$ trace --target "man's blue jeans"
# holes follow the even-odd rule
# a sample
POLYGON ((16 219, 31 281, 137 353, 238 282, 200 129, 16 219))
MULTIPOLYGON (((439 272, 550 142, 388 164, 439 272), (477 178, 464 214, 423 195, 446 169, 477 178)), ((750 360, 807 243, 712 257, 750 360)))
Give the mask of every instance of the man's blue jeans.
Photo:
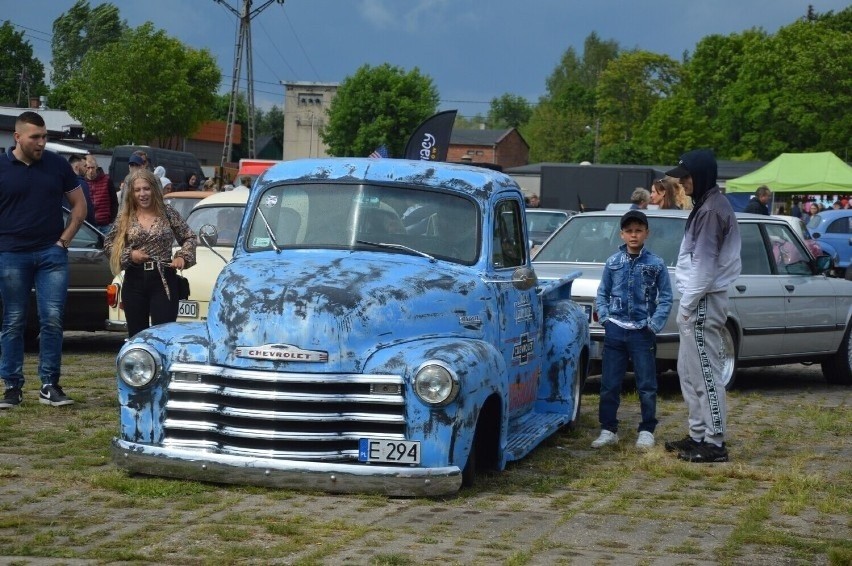
POLYGON ((57 245, 52 245, 48 248, 33 252, 0 252, 0 297, 3 303, 2 336, 0 340, 0 375, 8 387, 23 387, 23 381, 24 339, 31 288, 35 287, 37 309, 40 322, 40 349, 38 371, 42 384, 59 384, 63 335, 63 320, 68 284, 68 257, 65 249, 57 245))
POLYGON ((652 331, 646 328, 638 330, 627 330, 611 322, 606 322, 604 345, 602 356, 602 373, 600 391, 599 418, 602 429, 617 433, 618 427, 617 411, 619 407, 622 384, 628 365, 628 360, 632 360, 637 391, 639 396, 642 420, 638 427, 638 431, 647 431, 653 433, 658 422, 656 418, 656 397, 657 391, 656 368, 656 336, 652 331))

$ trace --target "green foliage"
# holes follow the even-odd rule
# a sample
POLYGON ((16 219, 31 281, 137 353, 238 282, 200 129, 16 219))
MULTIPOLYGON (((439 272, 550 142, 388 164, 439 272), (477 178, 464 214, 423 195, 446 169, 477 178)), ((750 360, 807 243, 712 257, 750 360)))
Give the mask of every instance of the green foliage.
POLYGON ((33 56, 32 44, 25 40, 23 32, 16 32, 10 21, 4 21, 0 28, 0 103, 11 103, 21 106, 27 106, 27 95, 33 97, 46 94, 48 89, 44 82, 44 68, 41 62, 33 56), (22 81, 22 74, 28 83, 22 81))
POLYGON ((386 64, 376 67, 365 65, 359 68, 354 75, 346 78, 340 85, 329 109, 327 125, 321 130, 320 135, 332 156, 366 156, 382 143, 388 148, 390 156, 402 156, 409 137, 424 119, 435 113, 439 99, 438 92, 430 77, 421 74, 417 67, 407 73, 400 68, 386 64))
POLYGON ((500 97, 492 99, 491 103, 491 107, 488 114, 488 123, 490 128, 499 129, 508 128, 512 127, 517 128, 529 122, 532 113, 532 109, 526 99, 520 96, 506 93, 500 97))
POLYGON ((186 47, 176 39, 168 37, 163 31, 155 31, 150 22, 135 29, 128 30, 117 43, 112 43, 97 51, 91 51, 84 57, 79 71, 74 73, 68 81, 70 92, 67 110, 108 147, 125 143, 149 143, 157 140, 164 144, 174 136, 191 135, 203 121, 209 119, 215 102, 215 91, 221 79, 221 74, 211 53, 207 49, 197 50, 186 47))
POLYGON ((91 9, 88 0, 78 0, 71 8, 56 19, 53 24, 53 36, 51 44, 52 54, 52 67, 51 80, 54 86, 50 99, 51 107, 64 108, 70 94, 67 87, 67 82, 80 65, 85 55, 90 51, 95 51, 119 40, 128 27, 126 21, 119 20, 119 8, 108 2, 91 9))

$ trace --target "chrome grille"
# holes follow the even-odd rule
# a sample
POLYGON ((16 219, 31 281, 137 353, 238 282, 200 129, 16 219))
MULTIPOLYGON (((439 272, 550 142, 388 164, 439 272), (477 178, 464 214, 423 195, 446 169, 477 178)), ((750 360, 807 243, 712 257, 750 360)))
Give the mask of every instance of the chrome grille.
POLYGON ((165 446, 245 456, 320 461, 357 461, 359 438, 365 438, 405 439, 404 396, 403 378, 398 375, 289 373, 231 369, 227 367, 176 363, 171 366, 165 422, 165 446))

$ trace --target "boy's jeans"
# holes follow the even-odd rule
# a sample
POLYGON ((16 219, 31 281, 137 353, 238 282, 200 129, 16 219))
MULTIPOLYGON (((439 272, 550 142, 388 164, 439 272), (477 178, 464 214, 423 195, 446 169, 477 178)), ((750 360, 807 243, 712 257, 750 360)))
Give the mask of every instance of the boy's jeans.
POLYGON ((619 407, 622 384, 628 365, 628 360, 632 360, 637 391, 640 401, 642 420, 638 427, 638 431, 647 431, 653 433, 657 425, 656 412, 656 399, 657 387, 655 358, 656 354, 656 335, 650 330, 645 328, 638 330, 627 330, 611 322, 606 322, 604 345, 602 357, 602 372, 600 392, 599 417, 601 428, 615 433, 618 429, 617 411, 619 407))
POLYGON ((22 387, 24 382, 23 370, 24 352, 24 335, 31 289, 35 287, 37 308, 40 321, 39 357, 38 372, 42 384, 57 384, 60 377, 63 334, 63 320, 68 284, 68 257, 65 249, 55 244, 45 249, 32 252, 0 252, 0 296, 3 302, 2 338, 0 342, 0 376, 4 379, 6 387, 22 387))

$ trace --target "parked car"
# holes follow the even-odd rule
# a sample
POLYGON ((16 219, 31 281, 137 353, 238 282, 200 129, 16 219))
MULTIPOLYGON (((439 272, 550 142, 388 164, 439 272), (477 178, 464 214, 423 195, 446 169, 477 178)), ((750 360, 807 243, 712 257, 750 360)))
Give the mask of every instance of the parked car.
MULTIPOLYGON (((852 281, 825 276, 831 267, 829 256, 811 257, 804 243, 785 220, 759 215, 737 214, 742 241, 742 275, 728 288, 729 310, 723 338, 727 360, 723 380, 728 388, 734 385, 737 367, 802 362, 821 363, 824 377, 831 383, 852 383, 852 347, 850 335, 850 317, 852 313, 852 281)), ((572 285, 572 297, 585 308, 590 322, 592 371, 599 370, 604 330, 597 320, 594 303, 604 263, 621 243, 619 221, 623 211, 587 212, 571 218, 540 248, 533 266, 541 279, 552 280, 579 269, 584 273, 572 285)), ((674 267, 689 211, 648 210, 650 233, 646 246, 662 258, 669 267, 674 287, 674 267)), ((675 320, 680 294, 674 289, 675 301, 668 322, 658 337, 658 370, 676 369, 679 336, 675 320)))
POLYGON ((587 366, 588 324, 584 311, 569 298, 573 274, 539 287, 529 263, 522 191, 511 178, 499 172, 463 165, 394 159, 344 158, 287 161, 272 167, 254 183, 232 258, 216 281, 206 321, 170 323, 147 329, 125 343, 116 360, 121 435, 113 441, 114 462, 132 472, 225 482, 344 492, 381 492, 393 495, 440 495, 472 483, 478 469, 501 469, 526 455, 556 430, 577 422, 587 366), (415 202, 432 212, 406 230, 400 213, 415 202))
POLYGON ((811 218, 807 225, 812 235, 817 241, 831 245, 837 251, 839 258, 838 268, 845 270, 852 262, 852 210, 848 209, 835 210, 833 209, 820 212, 811 218))
MULTIPOLYGON (((207 225, 213 227, 215 231, 212 238, 208 236, 200 238, 196 251, 196 265, 180 273, 189 280, 190 292, 188 299, 179 301, 178 320, 206 320, 212 289, 218 275, 225 263, 230 261, 249 191, 244 189, 216 193, 197 201, 187 219, 188 226, 197 234, 201 234, 201 227, 207 225)), ((109 308, 105 328, 111 331, 126 332, 127 328, 121 293, 123 286, 123 271, 112 279, 111 283, 107 288, 107 301, 109 308)))
POLYGON ((803 241, 811 254, 815 258, 821 255, 828 255, 832 260, 832 268, 831 275, 841 277, 845 274, 839 267, 839 255, 834 247, 825 241, 821 241, 813 238, 804 220, 797 217, 782 215, 772 215, 786 221, 803 241))
POLYGON ((194 206, 202 200, 218 193, 215 191, 176 191, 164 195, 164 202, 172 206, 185 220, 194 206))
MULTIPOLYGON (((92 224, 84 223, 71 241, 68 249, 69 279, 63 326, 66 331, 93 331, 102 330, 102 321, 107 309, 103 296, 104 284, 112 278, 109 262, 103 251, 104 236, 92 224)), ((33 292, 28 310, 28 319, 25 339, 29 344, 36 339, 39 329, 36 301, 33 292)), ((63 214, 66 222, 70 213, 64 208, 63 214)), ((0 315, 2 315, 2 301, 0 301, 0 315)))
POLYGON ((534 246, 539 246, 560 226, 571 216, 578 212, 574 211, 557 209, 527 208, 525 210, 529 239, 534 246))

